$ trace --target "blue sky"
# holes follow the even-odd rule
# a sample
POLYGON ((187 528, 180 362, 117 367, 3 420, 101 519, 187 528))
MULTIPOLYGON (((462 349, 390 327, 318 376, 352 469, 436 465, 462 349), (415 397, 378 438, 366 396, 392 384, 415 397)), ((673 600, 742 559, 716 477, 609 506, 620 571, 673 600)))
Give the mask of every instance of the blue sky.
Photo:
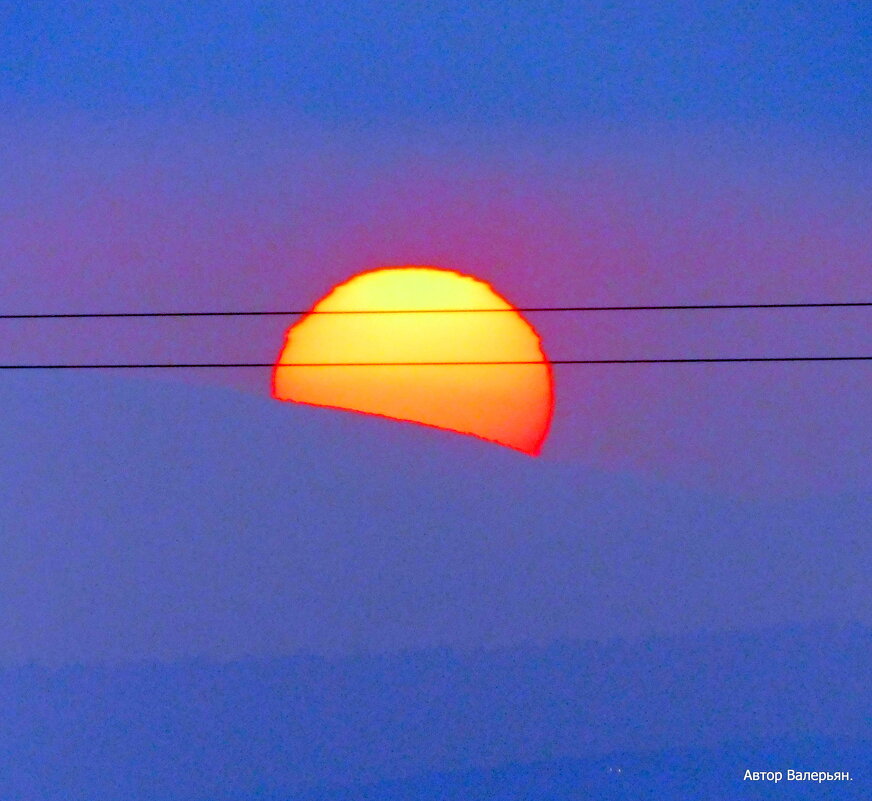
MULTIPOLYGON (((22 3, 5 9, 0 30, 1 164, 0 302, 8 311, 305 307, 354 272, 387 264, 430 263, 479 275, 518 305, 774 302, 863 299, 870 294, 872 183, 867 132, 870 120, 869 12, 867 3, 693 3, 397 4, 352 2, 339 4, 227 3, 22 3)), ((752 492, 796 492, 866 486, 869 406, 862 366, 611 372, 561 371, 551 456, 752 492)), ((870 320, 863 310, 680 317, 537 317, 547 352, 555 358, 623 358, 664 356, 859 353, 869 348, 870 320)), ((5 360, 272 360, 289 321, 241 320, 218 325, 172 322, 79 327, 8 324, 0 355, 5 360)), ((268 382, 260 374, 227 372, 209 379, 262 395, 268 382)))
POLYGON ((390 121, 465 124, 556 122, 564 125, 693 121, 811 127, 860 135, 870 116, 869 7, 864 3, 763 2, 759 3, 676 2, 667 4, 586 2, 508 3, 340 3, 219 2, 207 3, 71 3, 17 4, 3 12, 0 40, 0 83, 4 103, 134 113, 138 112, 247 114, 291 111, 338 124, 383 124, 390 121))
MULTIPOLYGON (((539 460, 445 432, 272 401, 267 370, 82 375, 0 372, 0 797, 154 801, 157 776, 168 800, 287 798, 304 782, 331 784, 402 779, 420 771, 478 770, 457 797, 493 799, 481 770, 566 756, 593 764, 595 798, 641 797, 637 784, 609 785, 596 760, 629 750, 712 749, 714 767, 685 769, 659 792, 657 798, 751 797, 732 767, 854 770, 837 738, 868 737, 872 416, 871 363, 557 368, 554 427, 539 460), (726 746, 752 733, 766 755, 751 758, 726 746), (814 763, 757 766, 786 750, 814 763)), ((432 264, 479 276, 518 306, 872 301, 872 5, 868 2, 242 2, 21 2, 0 4, 0 313, 305 308, 355 272, 390 264, 432 264)), ((872 354, 872 315, 865 309, 639 315, 540 315, 534 320, 552 359, 872 354)), ((0 362, 273 361, 292 318, 0 321, 0 362)), ((429 792, 409 790, 416 798, 445 797, 438 775, 429 792)))

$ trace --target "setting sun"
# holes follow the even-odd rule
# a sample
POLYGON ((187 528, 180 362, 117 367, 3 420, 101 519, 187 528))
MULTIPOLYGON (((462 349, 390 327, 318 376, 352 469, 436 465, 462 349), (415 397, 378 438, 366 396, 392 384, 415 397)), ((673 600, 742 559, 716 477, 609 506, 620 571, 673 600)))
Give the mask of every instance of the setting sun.
POLYGON ((549 428, 553 404, 552 375, 537 333, 515 308, 483 281, 451 271, 429 267, 389 267, 361 274, 336 287, 289 330, 273 375, 273 394, 278 399, 350 410, 428 425, 489 440, 536 456, 549 428))

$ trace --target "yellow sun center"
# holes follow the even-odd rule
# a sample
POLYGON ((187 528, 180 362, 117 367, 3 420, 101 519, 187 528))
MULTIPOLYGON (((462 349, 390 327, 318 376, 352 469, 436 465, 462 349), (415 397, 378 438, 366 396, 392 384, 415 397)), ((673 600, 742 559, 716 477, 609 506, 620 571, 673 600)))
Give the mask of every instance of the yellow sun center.
POLYGON ((547 433, 553 406, 552 374, 537 334, 516 309, 482 281, 448 270, 415 266, 380 269, 358 275, 333 290, 289 331, 272 378, 275 398, 351 410, 419 423, 479 437, 536 455, 547 433))

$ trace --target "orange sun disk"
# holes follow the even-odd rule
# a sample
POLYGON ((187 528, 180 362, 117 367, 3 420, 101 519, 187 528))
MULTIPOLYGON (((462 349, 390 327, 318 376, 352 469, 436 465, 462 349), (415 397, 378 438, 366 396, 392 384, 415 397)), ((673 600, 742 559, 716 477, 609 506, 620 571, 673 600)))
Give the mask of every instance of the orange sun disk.
POLYGON ((451 271, 421 266, 383 268, 358 275, 336 287, 290 329, 273 374, 273 396, 278 399, 373 414, 472 435, 537 456, 550 426, 553 407, 553 383, 550 365, 543 352, 539 336, 518 311, 483 281, 451 271), (526 362, 522 364, 485 364, 489 362, 526 362))

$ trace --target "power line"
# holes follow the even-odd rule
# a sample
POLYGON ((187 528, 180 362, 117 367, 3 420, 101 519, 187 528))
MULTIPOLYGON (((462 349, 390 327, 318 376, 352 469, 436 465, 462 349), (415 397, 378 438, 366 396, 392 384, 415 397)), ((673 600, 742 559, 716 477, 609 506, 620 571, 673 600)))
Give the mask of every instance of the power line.
POLYGON ((268 311, 213 311, 60 313, 38 313, 0 314, 0 320, 84 319, 129 318, 172 318, 280 316, 329 315, 412 314, 473 313, 495 313, 518 312, 524 313, 573 312, 613 312, 772 309, 872 307, 872 301, 846 302, 766 303, 650 305, 622 306, 551 306, 508 308, 504 309, 482 308, 459 309, 455 308, 431 309, 344 310, 326 311, 294 310, 268 311))
POLYGON ((119 363, 97 364, 0 364, 0 370, 49 370, 148 369, 212 369, 293 367, 297 368, 402 367, 437 366, 498 366, 521 365, 625 365, 747 363, 834 362, 849 362, 872 361, 872 355, 857 356, 797 356, 775 357, 721 357, 638 359, 583 359, 536 361, 453 361, 407 362, 290 363, 280 364, 261 362, 171 363, 119 363))

